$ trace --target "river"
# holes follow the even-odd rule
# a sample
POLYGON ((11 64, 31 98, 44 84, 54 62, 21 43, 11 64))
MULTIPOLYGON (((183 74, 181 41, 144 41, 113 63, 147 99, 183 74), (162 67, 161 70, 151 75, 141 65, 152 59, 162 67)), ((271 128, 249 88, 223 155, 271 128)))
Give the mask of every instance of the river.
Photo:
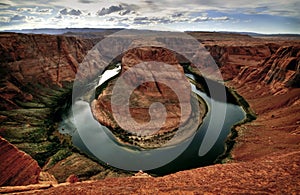
MULTIPOLYGON (((82 151, 97 158, 101 162, 120 169, 132 171, 136 171, 140 170, 147 171, 154 174, 163 175, 178 171, 211 164, 225 151, 225 142, 228 135, 230 134, 232 126, 245 118, 246 114, 239 105, 227 102, 221 102, 210 97, 205 93, 199 90, 191 82, 191 87, 192 91, 202 97, 207 105, 207 113, 203 120, 203 122, 195 133, 189 138, 174 146, 143 150, 139 149, 134 146, 122 145, 106 127, 101 125, 94 119, 88 102, 79 99, 73 103, 72 108, 65 116, 59 127, 59 131, 64 134, 68 134, 72 135, 73 144, 82 151)), ((103 74, 99 81, 98 85, 102 84, 106 80, 118 73, 119 69, 117 68, 103 74)), ((186 74, 187 77, 194 79, 193 75, 186 74)))

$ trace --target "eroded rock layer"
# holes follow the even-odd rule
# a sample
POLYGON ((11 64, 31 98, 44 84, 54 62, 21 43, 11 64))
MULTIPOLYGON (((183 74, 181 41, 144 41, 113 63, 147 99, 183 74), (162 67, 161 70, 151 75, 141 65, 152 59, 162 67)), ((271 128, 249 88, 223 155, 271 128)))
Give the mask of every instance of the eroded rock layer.
POLYGON ((38 183, 39 174, 41 170, 37 162, 33 159, 27 154, 19 150, 14 146, 4 139, 5 138, 0 137, 0 186, 12 186, 25 185, 34 184, 38 183))

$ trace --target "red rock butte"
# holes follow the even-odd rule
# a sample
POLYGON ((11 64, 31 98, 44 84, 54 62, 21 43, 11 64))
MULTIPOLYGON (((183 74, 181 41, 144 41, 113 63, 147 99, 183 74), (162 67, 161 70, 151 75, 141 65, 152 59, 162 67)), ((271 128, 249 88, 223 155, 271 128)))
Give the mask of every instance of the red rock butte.
MULTIPOLYGON (((132 125, 128 131, 131 133, 136 133, 142 131, 149 131, 150 135, 168 132, 176 130, 179 126, 180 122, 185 123, 191 115, 191 91, 189 82, 185 76, 183 68, 180 65, 174 53, 166 49, 157 47, 139 47, 127 51, 122 58, 122 67, 121 76, 134 67, 136 74, 131 74, 123 79, 127 83, 125 84, 133 86, 137 84, 141 79, 150 77, 154 82, 145 82, 138 86, 133 92, 130 97, 129 111, 132 117, 137 123, 146 123, 150 121, 149 108, 152 103, 159 102, 164 105, 167 113, 166 119, 162 127, 158 131, 154 124, 150 129, 140 129, 132 125), (177 90, 183 93, 183 98, 179 100, 177 94, 173 91, 172 86, 177 88, 177 90), (136 66, 143 62, 149 62, 156 67, 150 69, 150 66, 136 66), (172 83, 171 87, 164 83, 158 82, 157 77, 164 78, 167 82, 172 83), (157 63, 161 62, 176 67, 173 69, 166 70, 161 63, 157 63), (180 77, 181 85, 178 85, 178 73, 180 73, 180 77), (182 106, 185 109, 181 109, 182 106)), ((110 82, 104 91, 99 95, 97 99, 92 102, 92 110, 95 118, 102 124, 112 129, 120 128, 118 124, 113 117, 111 101, 112 91, 116 81, 116 78, 114 81, 110 82)), ((159 120, 159 118, 152 118, 152 120, 159 120)), ((122 92, 119 94, 121 99, 122 92)))

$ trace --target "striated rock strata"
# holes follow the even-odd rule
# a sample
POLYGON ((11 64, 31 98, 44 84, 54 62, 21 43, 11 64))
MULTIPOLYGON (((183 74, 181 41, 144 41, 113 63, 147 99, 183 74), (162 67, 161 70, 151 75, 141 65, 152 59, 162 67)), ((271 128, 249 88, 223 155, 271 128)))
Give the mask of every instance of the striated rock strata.
POLYGON ((16 186, 34 184, 38 183, 39 174, 41 170, 37 162, 33 159, 27 154, 19 150, 14 146, 4 139, 5 138, 0 137, 0 186, 16 186))

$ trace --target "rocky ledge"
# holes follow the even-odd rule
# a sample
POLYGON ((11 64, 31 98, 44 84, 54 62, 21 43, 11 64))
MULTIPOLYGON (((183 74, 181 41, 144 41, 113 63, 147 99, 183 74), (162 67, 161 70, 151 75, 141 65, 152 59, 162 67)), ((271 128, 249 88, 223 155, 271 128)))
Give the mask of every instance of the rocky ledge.
POLYGON ((184 131, 184 136, 175 140, 168 144, 175 144, 185 139, 197 130, 197 128, 201 123, 206 111, 205 102, 199 97, 191 91, 190 83, 184 74, 183 68, 179 63, 174 53, 166 49, 158 47, 139 47, 127 51, 122 58, 122 70, 120 75, 116 78, 108 83, 106 88, 99 92, 99 96, 91 103, 92 111, 95 118, 102 124, 106 126, 123 142, 133 144, 145 148, 153 148, 162 146, 173 137, 177 130, 184 131), (120 102, 122 99, 127 98, 124 94, 124 89, 133 89, 128 100, 128 107, 130 115, 126 114, 128 108, 124 108, 124 102, 120 102), (162 116, 162 111, 152 106, 158 102, 164 105, 166 112, 166 116, 162 116), (126 118, 116 118, 115 112, 121 116, 129 116, 126 118), (117 83, 118 83, 121 90, 113 90, 117 83), (113 105, 112 96, 119 101, 113 105), (120 76, 123 81, 117 81, 120 76))

